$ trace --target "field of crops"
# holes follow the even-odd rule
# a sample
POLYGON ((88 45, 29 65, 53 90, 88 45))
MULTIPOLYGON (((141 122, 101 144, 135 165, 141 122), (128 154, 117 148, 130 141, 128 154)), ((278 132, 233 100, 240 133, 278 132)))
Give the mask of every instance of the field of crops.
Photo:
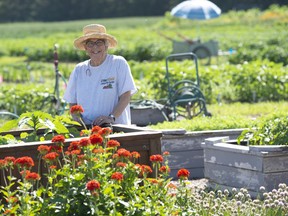
MULTIPOLYGON (((123 55, 129 62, 139 90, 132 100, 146 99, 163 100, 167 99, 167 87, 165 59, 172 51, 172 42, 161 36, 158 32, 179 40, 177 33, 193 38, 198 38, 202 41, 214 40, 218 42, 220 51, 234 51, 232 55, 213 57, 210 65, 205 65, 200 62, 199 69, 201 89, 206 97, 207 103, 211 106, 215 106, 220 103, 224 104, 235 103, 256 103, 287 101, 288 97, 288 79, 287 75, 288 69, 288 45, 287 41, 288 13, 287 7, 273 6, 264 12, 256 9, 245 11, 232 11, 222 15, 216 19, 201 21, 178 19, 171 17, 168 13, 162 17, 144 17, 109 19, 46 23, 8 23, 0 24, 0 65, 0 110, 5 110, 19 114, 27 111, 40 110, 46 111, 43 101, 47 100, 47 95, 53 95, 55 74, 53 60, 54 45, 58 43, 59 69, 63 76, 67 80, 71 71, 76 63, 87 58, 86 53, 77 51, 73 47, 73 40, 82 34, 81 30, 84 25, 92 23, 100 23, 105 25, 110 33, 118 39, 119 46, 111 53, 123 55)), ((194 79, 195 70, 194 65, 185 61, 173 64, 173 80, 194 79)), ((60 88, 61 96, 65 88, 61 79, 60 88)))

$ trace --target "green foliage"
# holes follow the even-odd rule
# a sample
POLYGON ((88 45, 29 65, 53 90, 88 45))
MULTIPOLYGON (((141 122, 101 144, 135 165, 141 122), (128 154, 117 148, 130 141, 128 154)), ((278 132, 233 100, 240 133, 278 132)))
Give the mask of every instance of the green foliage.
MULTIPOLYGON (((259 60, 237 65, 224 64, 208 66, 203 68, 199 68, 200 88, 206 99, 207 103, 212 104, 220 100, 224 103, 240 102, 280 101, 288 99, 287 91, 288 87, 288 76, 287 78, 288 67, 283 67, 282 64, 278 64, 273 62, 259 60)), ((140 92, 133 96, 133 99, 142 99, 167 100, 168 96, 168 84, 166 74, 165 62, 145 62, 136 64, 133 61, 130 65, 135 77, 139 79, 136 83, 140 92)), ((170 84, 171 86, 178 81, 186 79, 194 81, 196 76, 195 65, 187 60, 182 62, 172 62, 169 66, 169 72, 170 84)))
POLYGON ((165 16, 159 17, 139 17, 92 20, 85 20, 65 22, 27 23, 0 24, 1 37, 0 52, 0 56, 25 56, 29 59, 35 61, 45 61, 49 62, 53 61, 53 47, 55 43, 59 44, 59 57, 60 61, 80 61, 87 58, 85 52, 76 51, 73 46, 73 40, 81 34, 82 27, 88 23, 95 22, 106 25, 108 32, 115 36, 119 42, 119 46, 115 50, 111 50, 112 53, 123 55, 129 60, 141 61, 150 60, 148 61, 162 60, 171 53, 172 47, 171 41, 165 39, 156 33, 160 31, 173 38, 178 38, 176 32, 180 32, 188 37, 199 37, 203 42, 212 39, 219 42, 219 49, 223 51, 231 49, 236 50, 236 53, 228 57, 229 62, 236 64, 242 63, 245 61, 254 61, 258 59, 264 60, 265 59, 287 65, 287 45, 286 41, 287 35, 287 7, 274 6, 264 11, 260 11, 256 9, 252 9, 245 11, 232 11, 221 14, 220 18, 202 21, 188 20, 171 17, 168 12, 165 16))
POLYGON ((288 124, 288 118, 287 113, 276 113, 274 114, 269 116, 263 119, 259 120, 258 124, 255 126, 243 131, 241 135, 238 138, 238 142, 239 144, 242 140, 246 140, 248 141, 248 145, 288 145, 288 130, 287 132, 288 124))
MULTIPOLYGON (((7 122, 0 128, 0 132, 7 132, 14 129, 33 129, 30 131, 21 133, 20 137, 22 141, 28 142, 41 140, 46 137, 50 138, 55 134, 63 134, 69 136, 71 135, 69 130, 66 126, 78 125, 80 124, 74 121, 69 117, 65 116, 58 116, 54 117, 47 113, 40 111, 36 111, 32 112, 28 112, 24 113, 17 119, 11 120, 7 122), (39 137, 39 134, 43 135, 43 137, 39 137), (40 130, 44 130, 45 131, 40 133, 40 130)), ((10 142, 7 141, 6 144, 10 142)))
POLYGON ((288 113, 288 102, 261 102, 252 104, 248 103, 219 104, 208 105, 208 111, 212 113, 212 117, 198 116, 190 120, 181 120, 177 121, 169 122, 158 123, 157 125, 149 125, 149 129, 150 128, 158 130, 173 129, 184 129, 187 131, 196 131, 219 130, 227 129, 244 128, 250 128, 251 126, 255 126, 264 119, 268 118, 267 116, 271 115, 271 113, 288 113))

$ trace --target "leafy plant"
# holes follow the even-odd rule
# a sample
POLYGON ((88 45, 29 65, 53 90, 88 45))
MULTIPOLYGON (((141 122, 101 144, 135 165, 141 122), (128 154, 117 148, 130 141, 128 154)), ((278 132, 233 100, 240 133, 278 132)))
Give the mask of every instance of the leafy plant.
POLYGON ((288 124, 288 118, 287 114, 280 115, 278 114, 272 114, 274 115, 268 117, 260 122, 257 127, 253 127, 247 130, 244 130, 238 138, 238 143, 239 143, 243 140, 247 140, 249 146, 250 145, 288 145, 288 130, 287 132, 288 124))
POLYGON ((54 133, 59 134, 66 134, 67 136, 71 135, 69 130, 66 126, 71 125, 76 125, 81 126, 78 122, 73 121, 70 117, 66 116, 59 116, 53 117, 49 114, 41 111, 36 111, 34 112, 30 112, 24 113, 17 119, 11 120, 7 122, 0 128, 0 132, 6 132, 16 128, 21 129, 31 129, 31 131, 27 130, 27 132, 22 132, 20 136, 21 140, 26 142, 37 141, 45 139, 45 137, 53 135, 54 133), (40 130, 44 130, 44 133, 39 133, 40 130), (39 138, 39 134, 43 134, 43 136, 39 138))

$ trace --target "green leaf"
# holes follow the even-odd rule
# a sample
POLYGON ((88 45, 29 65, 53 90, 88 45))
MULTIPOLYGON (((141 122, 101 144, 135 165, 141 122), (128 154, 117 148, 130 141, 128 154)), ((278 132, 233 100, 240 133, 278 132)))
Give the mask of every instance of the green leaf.
POLYGON ((18 124, 18 119, 15 119, 11 120, 7 122, 0 128, 0 132, 10 131, 11 130, 17 128, 18 124))

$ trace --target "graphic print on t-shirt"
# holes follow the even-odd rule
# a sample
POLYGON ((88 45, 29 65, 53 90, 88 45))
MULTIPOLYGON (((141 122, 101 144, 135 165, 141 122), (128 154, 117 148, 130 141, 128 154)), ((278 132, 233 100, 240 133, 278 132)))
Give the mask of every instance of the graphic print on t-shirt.
POLYGON ((103 89, 112 89, 113 87, 114 82, 115 84, 115 77, 110 77, 106 79, 102 79, 101 82, 101 86, 103 86, 103 89))

